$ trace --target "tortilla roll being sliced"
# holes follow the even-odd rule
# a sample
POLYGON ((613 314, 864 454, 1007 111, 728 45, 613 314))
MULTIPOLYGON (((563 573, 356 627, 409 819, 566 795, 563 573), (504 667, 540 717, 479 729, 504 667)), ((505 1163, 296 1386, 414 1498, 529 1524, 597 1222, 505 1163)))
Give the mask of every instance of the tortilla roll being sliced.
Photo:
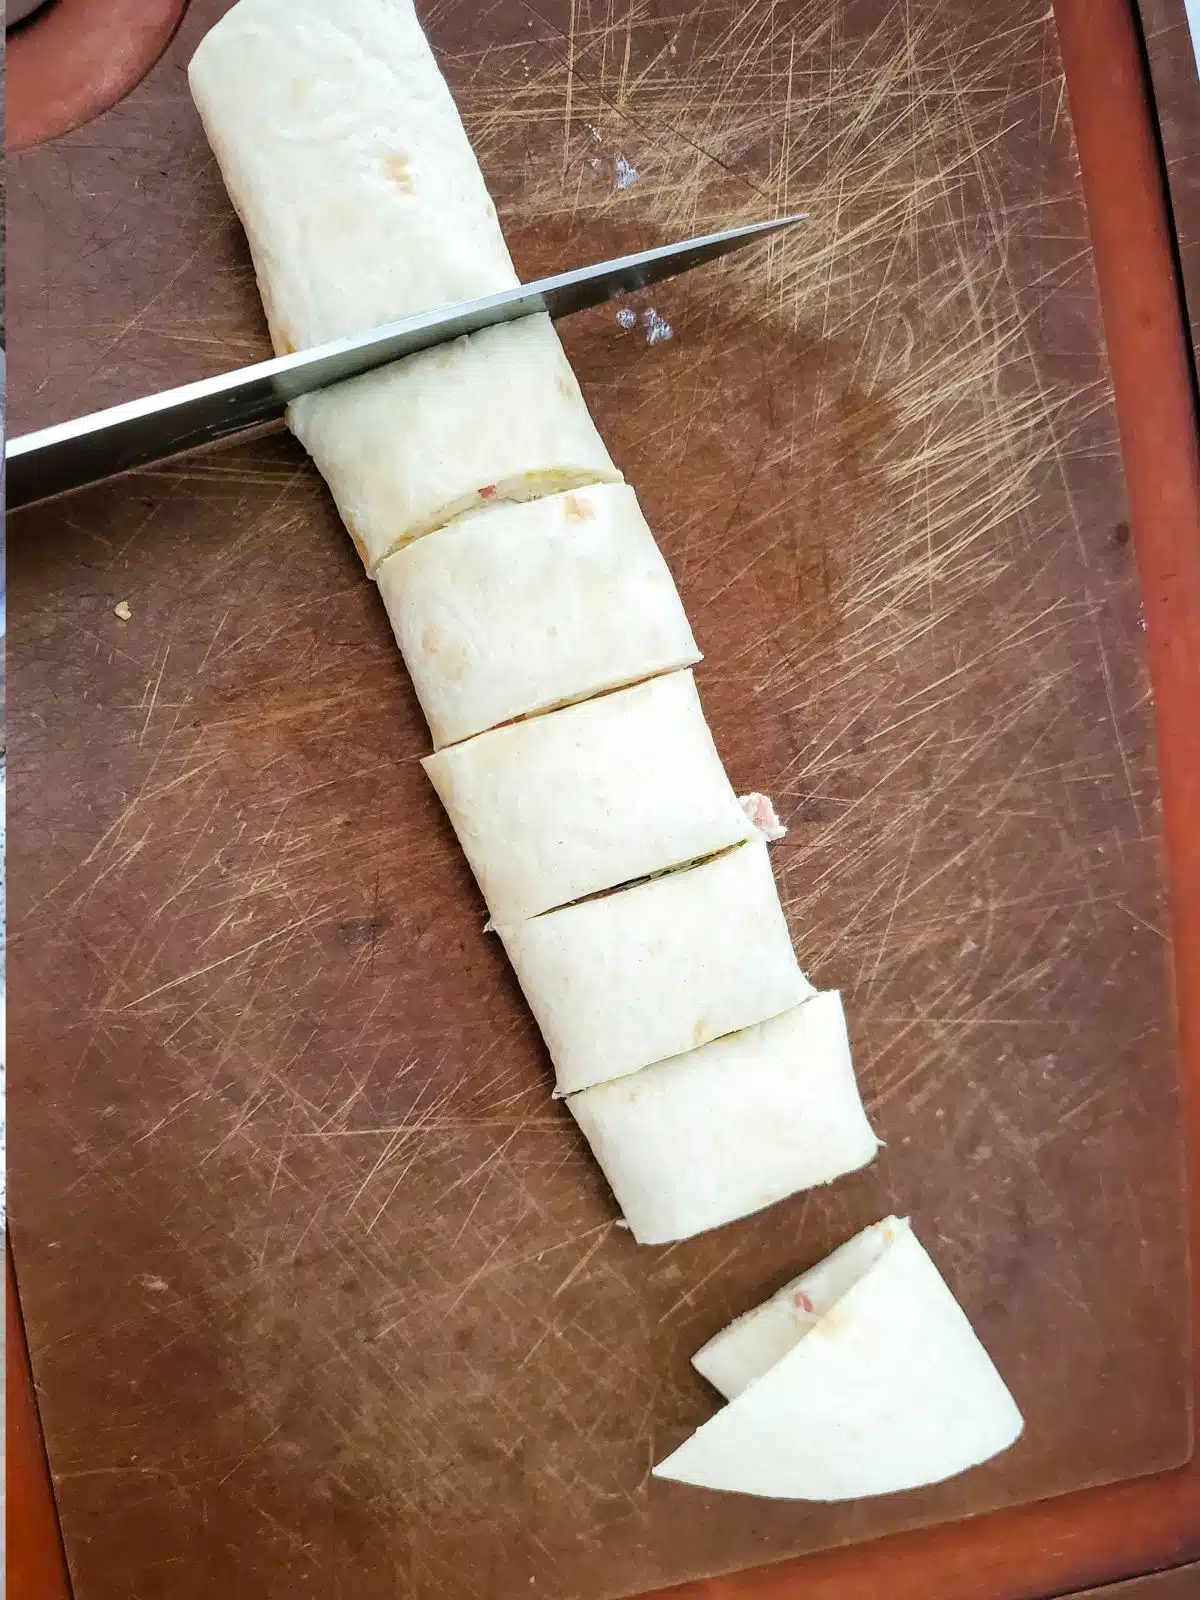
POLYGON ((694 1357, 696 1367, 726 1392, 729 1403, 653 1470, 656 1476, 709 1488, 777 1498, 834 1501, 902 1491, 946 1479, 1000 1453, 1018 1439, 1024 1423, 1015 1402, 947 1285, 905 1221, 889 1216, 720 1334, 694 1357))
POLYGON ((705 720, 691 670, 685 670, 475 736, 425 758, 422 763, 446 809, 496 923, 516 923, 593 894, 702 858, 757 835, 726 775, 705 720))
POLYGON ((496 927, 555 1063, 558 1094, 570 1094, 629 1073, 785 1011, 815 993, 796 962, 764 842, 756 839, 702 864, 519 923, 496 927))
MULTIPOLYGON (((189 66, 189 84, 231 198, 245 228, 275 349, 281 354, 444 305, 508 289, 518 282, 473 151, 409 0, 240 0, 203 39, 189 66)), ((368 571, 405 543, 490 500, 524 500, 587 483, 619 480, 548 317, 540 316, 492 328, 295 402, 287 419, 322 473, 368 571)))
POLYGON ((592 421, 577 381, 549 317, 540 315, 500 324, 409 357, 386 368, 295 401, 288 411, 288 424, 312 456, 370 573, 390 554, 463 514, 497 502, 530 500, 592 483, 622 481, 592 421))
POLYGON ((696 663, 701 659, 671 575, 629 485, 606 482, 519 505, 497 505, 465 517, 387 558, 375 578, 438 750, 504 723, 696 663))
POLYGON ((205 36, 188 66, 190 88, 230 197, 245 229, 276 352, 301 349, 429 309, 506 290, 518 283, 489 194, 459 115, 409 0, 239 0, 205 36))
POLYGON ((566 1101, 606 1177, 637 1242, 658 1244, 684 1239, 755 1212, 802 1190, 823 1184, 870 1163, 879 1147, 862 1107, 852 1065, 840 994, 824 992, 773 1018, 648 1067, 633 1075, 574 1094, 566 1101))

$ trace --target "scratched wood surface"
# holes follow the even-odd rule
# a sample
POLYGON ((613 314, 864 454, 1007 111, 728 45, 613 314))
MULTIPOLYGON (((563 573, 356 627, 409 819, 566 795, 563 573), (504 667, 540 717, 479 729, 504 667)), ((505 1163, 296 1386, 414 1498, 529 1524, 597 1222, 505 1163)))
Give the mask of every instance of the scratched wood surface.
POLYGON ((1200 1563, 1195 1563, 1082 1592, 1073 1600, 1194 1600, 1200 1590, 1200 1563))
MULTIPOLYGON (((799 952, 819 983, 844 989, 865 1097, 886 1147, 870 1171, 703 1238, 661 1250, 633 1246, 565 1113, 549 1101, 550 1068, 417 761, 427 738, 378 604, 312 471, 287 437, 266 438, 21 515, 10 537, 15 764, 12 882, 13 1236, 68 1549, 79 1596, 390 1596, 612 1596, 1166 1467, 1189 1450, 1182 1184, 1148 684, 1109 392, 1056 42, 1041 5, 590 6, 442 6, 429 21, 525 275, 783 204, 815 213, 805 239, 654 292, 670 340, 619 326, 612 307, 570 322, 563 335, 600 426, 664 544, 706 655, 700 689, 735 784, 772 791, 792 831, 774 855, 799 952), (647 1468, 713 1409, 686 1357, 728 1318, 889 1208, 911 1214, 1013 1388, 1029 1426, 1009 1455, 942 1488, 843 1508, 771 1504, 650 1482, 647 1468)), ((11 166, 11 411, 19 428, 262 354, 266 344, 245 250, 186 96, 182 63, 222 6, 203 0, 156 71, 120 108, 11 166)))

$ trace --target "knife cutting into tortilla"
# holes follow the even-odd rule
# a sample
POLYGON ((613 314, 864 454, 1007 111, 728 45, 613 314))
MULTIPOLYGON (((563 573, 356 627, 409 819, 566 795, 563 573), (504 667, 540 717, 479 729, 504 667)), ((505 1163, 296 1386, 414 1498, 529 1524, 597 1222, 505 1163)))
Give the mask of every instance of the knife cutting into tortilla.
POLYGON ((808 219, 801 213, 702 235, 541 279, 492 295, 451 305, 57 424, 8 440, 5 451, 8 509, 14 509, 228 438, 282 417, 293 400, 378 369, 409 355, 504 322, 542 314, 557 319, 680 274, 808 219))

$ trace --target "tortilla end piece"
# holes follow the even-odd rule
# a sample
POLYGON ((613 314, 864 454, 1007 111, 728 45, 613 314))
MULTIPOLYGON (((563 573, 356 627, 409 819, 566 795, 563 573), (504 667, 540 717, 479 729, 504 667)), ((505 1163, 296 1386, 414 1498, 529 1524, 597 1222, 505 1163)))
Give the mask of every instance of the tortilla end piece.
POLYGON ((442 305, 501 291, 518 282, 484 179, 455 105, 410 0, 346 4, 341 0, 239 0, 207 31, 188 63, 188 83, 235 209, 245 229, 276 349, 282 354, 442 305))
POLYGON ((787 1283, 766 1301, 738 1317, 713 1337, 692 1357, 692 1366, 728 1400, 733 1399, 777 1363, 876 1262, 898 1229, 909 1227, 907 1220, 890 1216, 866 1228, 787 1283))
POLYGON ((873 1161, 879 1144, 867 1120, 855 1080, 840 995, 834 990, 810 998, 775 1017, 568 1098, 567 1105, 584 1134, 638 1243, 652 1245, 677 1241, 750 1215, 805 1189, 828 1183, 873 1161))
POLYGON ((829 1502, 904 1491, 944 1480, 987 1460, 1011 1446, 1023 1431, 1023 1419, 1012 1397, 939 1272, 904 1220, 887 1218, 862 1254, 865 1268, 811 1325, 798 1330, 794 1344, 653 1470, 655 1476, 696 1486, 773 1498, 829 1502))

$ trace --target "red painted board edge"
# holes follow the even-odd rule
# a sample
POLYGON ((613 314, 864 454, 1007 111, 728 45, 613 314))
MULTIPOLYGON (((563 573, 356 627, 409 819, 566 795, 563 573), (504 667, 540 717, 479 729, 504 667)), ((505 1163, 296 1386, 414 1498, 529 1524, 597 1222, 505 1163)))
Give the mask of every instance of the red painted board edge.
POLYGON ((71 1591, 37 1406, 11 1254, 6 1242, 6 1339, 5 1352, 6 1412, 6 1590, 9 1600, 70 1600, 71 1591))

